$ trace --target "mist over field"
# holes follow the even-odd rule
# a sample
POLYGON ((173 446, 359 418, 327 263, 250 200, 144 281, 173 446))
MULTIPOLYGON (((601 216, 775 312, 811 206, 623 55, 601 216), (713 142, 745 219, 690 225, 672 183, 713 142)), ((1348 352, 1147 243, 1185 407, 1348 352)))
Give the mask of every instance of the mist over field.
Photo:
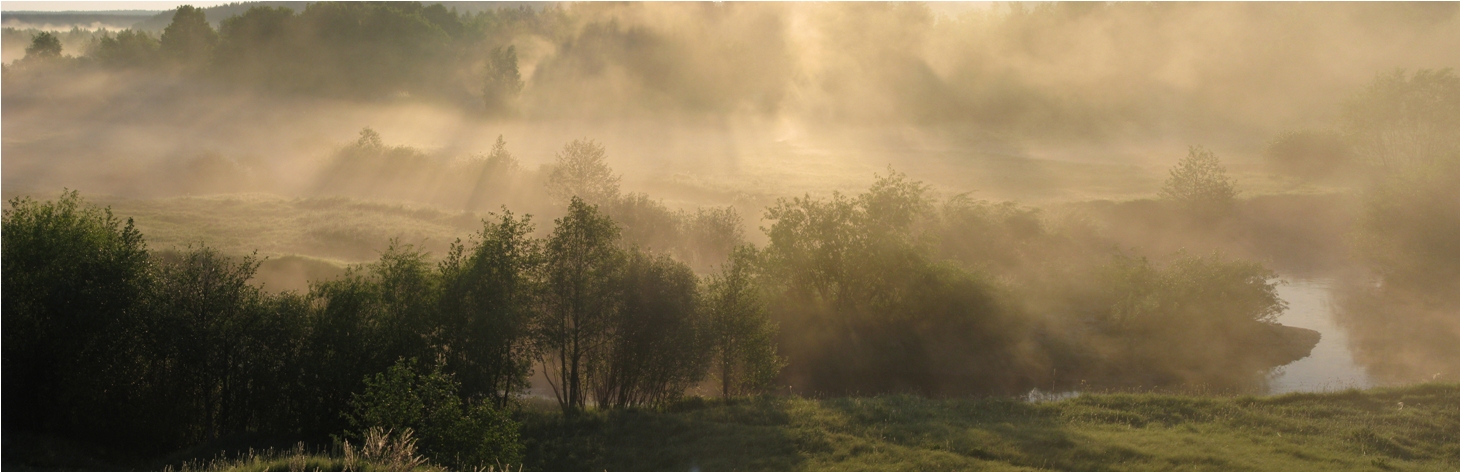
MULTIPOLYGON (((5 12, 1 192, 5 199, 5 372, 6 396, 5 429, 134 450, 131 461, 248 435, 369 442, 410 427, 429 463, 451 468, 518 463, 555 471, 604 462, 552 462, 578 443, 546 441, 559 426, 534 411, 556 409, 566 418, 638 408, 670 408, 696 398, 841 397, 900 394, 931 398, 1043 396, 1125 391, 1194 394, 1275 394, 1460 381, 1460 129, 1460 3, 357 3, 253 2, 157 12, 5 12)), ((1405 460, 1460 460, 1413 446, 1405 460)))

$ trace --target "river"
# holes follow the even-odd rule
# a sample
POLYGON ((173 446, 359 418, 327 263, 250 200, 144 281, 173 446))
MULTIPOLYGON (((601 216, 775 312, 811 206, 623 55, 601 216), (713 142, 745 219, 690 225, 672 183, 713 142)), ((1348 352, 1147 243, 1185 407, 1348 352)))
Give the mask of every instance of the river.
POLYGON ((1270 378, 1268 394, 1278 394, 1296 392, 1318 392, 1371 387, 1374 383, 1362 367, 1356 364, 1348 345, 1348 333, 1335 322, 1333 295, 1333 281, 1324 279, 1287 279, 1287 283, 1278 287, 1279 296, 1289 304, 1287 311, 1276 320, 1283 325, 1311 329, 1320 332, 1322 337, 1309 356, 1275 370, 1270 378))

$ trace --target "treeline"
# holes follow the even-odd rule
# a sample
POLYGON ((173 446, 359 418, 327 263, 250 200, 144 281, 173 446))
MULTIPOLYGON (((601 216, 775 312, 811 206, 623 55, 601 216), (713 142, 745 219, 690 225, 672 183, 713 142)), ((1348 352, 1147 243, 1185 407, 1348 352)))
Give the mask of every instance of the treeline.
POLYGON ((1274 274, 1259 265, 1212 256, 1179 256, 1167 265, 1121 256, 1075 222, 1043 218, 1033 210, 953 198, 939 201, 923 184, 891 171, 861 195, 783 199, 767 210, 769 244, 760 249, 742 244, 727 252, 715 273, 703 279, 671 252, 625 243, 623 227, 596 203, 623 201, 601 147, 588 140, 566 145, 548 181, 550 194, 566 198, 564 215, 544 238, 535 237, 531 219, 507 213, 489 218, 475 238, 455 244, 438 262, 409 246, 394 244, 375 263, 353 268, 341 279, 317 282, 305 293, 268 294, 250 283, 257 260, 227 257, 205 247, 154 254, 131 224, 83 203, 74 191, 53 202, 13 199, 4 214, 5 366, 6 396, 6 429, 31 430, 157 452, 245 432, 313 436, 383 427, 415 430, 434 459, 459 465, 513 459, 515 430, 507 415, 538 365, 563 412, 570 417, 585 409, 663 405, 708 380, 722 397, 752 394, 783 386, 805 394, 917 393, 927 395, 1010 394, 1038 386, 1251 386, 1267 368, 1287 362, 1250 347, 1271 337, 1272 319, 1284 306, 1274 293, 1274 274))
MULTIPOLYGON (((4 219, 5 363, 7 430, 36 430, 157 453, 247 431, 319 436, 377 426, 416 429, 427 451, 438 448, 437 460, 450 461, 461 448, 438 449, 460 435, 501 424, 471 418, 496 418, 526 389, 533 364, 542 362, 564 411, 571 414, 591 405, 622 407, 662 404, 714 374, 722 395, 752 394, 767 389, 782 361, 772 344, 774 326, 754 299, 750 251, 729 259, 721 273, 701 281, 687 266, 666 256, 620 246, 617 226, 594 207, 574 198, 548 238, 534 239, 531 219, 504 213, 435 264, 408 246, 391 246, 376 263, 352 269, 345 278, 314 284, 307 293, 268 294, 249 282, 258 263, 252 258, 229 258, 203 246, 176 253, 150 253, 141 234, 105 210, 86 206, 73 191, 53 202, 13 199, 4 219), (425 385, 437 385, 436 401, 423 397, 425 385), (463 424, 467 431, 443 430, 442 423, 463 424)), ((480 464, 517 459, 467 454, 480 464)))
MULTIPOLYGON (((538 214, 559 214, 573 195, 600 206, 601 210, 620 224, 624 243, 673 255, 701 274, 712 270, 729 256, 734 247, 744 243, 743 220, 733 207, 710 207, 691 210, 672 210, 646 193, 622 191, 618 177, 608 165, 607 148, 592 139, 574 140, 557 153, 553 162, 538 169, 523 169, 500 135, 489 153, 462 156, 424 151, 415 147, 388 144, 379 133, 366 127, 355 142, 339 147, 306 191, 315 196, 407 201, 470 212, 481 211, 500 204, 538 214)), ((215 173, 190 176, 194 178, 234 176, 243 170, 226 162, 215 173)))
MULTIPOLYGON (((474 15, 460 14, 439 4, 426 6, 413 2, 314 3, 297 12, 285 7, 258 6, 223 20, 216 31, 208 22, 202 9, 180 6, 160 36, 140 29, 100 34, 73 60, 110 69, 173 70, 243 86, 284 93, 303 93, 338 97, 376 99, 407 95, 437 99, 470 100, 481 106, 481 96, 498 101, 520 89, 515 53, 509 45, 490 46, 521 26, 505 27, 506 23, 530 22, 539 14, 528 8, 491 10, 474 15), (472 64, 482 64, 488 71, 474 70, 472 64)), ((62 59, 60 47, 27 56, 26 64, 62 59)), ((36 44, 49 44, 56 35, 41 31, 30 39, 36 44)), ((503 103, 486 103, 498 109, 503 103)))
MULTIPOLYGON (((161 34, 135 30, 106 36, 87 49, 70 48, 75 63, 101 64, 104 69, 141 71, 130 87, 172 82, 156 72, 184 69, 200 83, 364 100, 425 99, 494 114, 520 112, 529 117, 636 118, 747 116, 788 116, 814 123, 863 125, 908 124, 991 142, 1023 137, 1097 139, 1116 137, 1146 139, 1178 131, 1190 136, 1223 136, 1237 122, 1264 133, 1290 123, 1318 123, 1330 111, 1314 105, 1364 79, 1345 64, 1444 64, 1443 45, 1454 41, 1459 10, 1448 4, 1179 4, 1093 3, 1010 4, 953 12, 920 4, 572 4, 463 13, 438 5, 351 2, 310 4, 298 9, 258 6, 209 24, 197 8, 179 7, 161 34), (1338 63, 1314 44, 1290 38, 1338 37, 1360 56, 1338 63), (1189 62, 1188 50, 1223 50, 1198 63, 1189 62), (1089 68, 1089 57, 1104 57, 1103 67, 1089 68), (1168 72, 1174 68, 1190 72, 1177 78, 1168 72)), ((24 91, 33 92, 52 84, 42 77, 24 91)))

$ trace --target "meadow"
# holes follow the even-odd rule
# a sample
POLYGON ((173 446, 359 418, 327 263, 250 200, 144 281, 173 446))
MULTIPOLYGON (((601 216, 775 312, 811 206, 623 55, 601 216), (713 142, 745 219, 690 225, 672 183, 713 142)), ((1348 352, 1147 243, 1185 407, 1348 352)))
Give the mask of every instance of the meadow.
MULTIPOLYGON (((1270 397, 1181 395, 1154 393, 1088 394, 1066 400, 1034 402, 1019 398, 930 399, 911 396, 824 398, 769 396, 728 401, 691 398, 660 408, 597 412, 570 422, 553 412, 527 405, 519 414, 525 424, 526 464, 499 465, 493 470, 732 471, 1068 470, 1073 471, 1136 470, 1451 470, 1460 465, 1460 445, 1454 441, 1460 417, 1460 385, 1433 383, 1400 388, 1292 394, 1270 397)), ((156 466, 177 471, 305 471, 441 470, 436 467, 377 452, 378 459, 347 459, 338 446, 269 451, 232 451, 232 455, 210 456, 215 450, 204 446, 193 451, 204 456, 156 466)))

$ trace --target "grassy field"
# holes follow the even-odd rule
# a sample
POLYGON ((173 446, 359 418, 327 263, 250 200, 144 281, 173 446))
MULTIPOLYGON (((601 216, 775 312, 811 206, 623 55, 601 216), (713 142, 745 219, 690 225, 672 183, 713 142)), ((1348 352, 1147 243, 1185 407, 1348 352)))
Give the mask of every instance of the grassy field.
POLYGON ((1270 397, 1204 397, 1139 394, 1088 395, 1059 402, 1031 403, 1016 399, 971 399, 937 400, 907 396, 823 399, 771 397, 732 403, 688 402, 663 410, 601 413, 567 424, 554 414, 542 414, 528 420, 528 470, 1042 470, 1449 470, 1460 468, 1460 385, 1429 384, 1404 388, 1270 397))
MULTIPOLYGON (((1170 470, 1458 470, 1460 462, 1460 384, 1433 383, 1400 388, 1262 397, 1221 397, 1154 394, 1089 394, 1066 400, 1034 403, 1015 398, 929 399, 910 396, 818 399, 795 397, 767 397, 729 402, 693 398, 666 408, 587 413, 567 422, 548 404, 536 403, 523 410, 526 462, 487 470, 503 471, 705 471, 1170 470)), ((383 442, 370 449, 368 441, 346 454, 340 447, 286 448, 281 450, 237 449, 234 459, 197 459, 218 456, 198 448, 137 470, 233 472, 295 471, 442 471, 396 443, 383 442)), ((7 470, 128 470, 96 462, 52 460, 43 462, 65 466, 38 467, 7 459, 7 470)), ((19 444, 7 437, 7 456, 36 454, 13 450, 19 444)))

